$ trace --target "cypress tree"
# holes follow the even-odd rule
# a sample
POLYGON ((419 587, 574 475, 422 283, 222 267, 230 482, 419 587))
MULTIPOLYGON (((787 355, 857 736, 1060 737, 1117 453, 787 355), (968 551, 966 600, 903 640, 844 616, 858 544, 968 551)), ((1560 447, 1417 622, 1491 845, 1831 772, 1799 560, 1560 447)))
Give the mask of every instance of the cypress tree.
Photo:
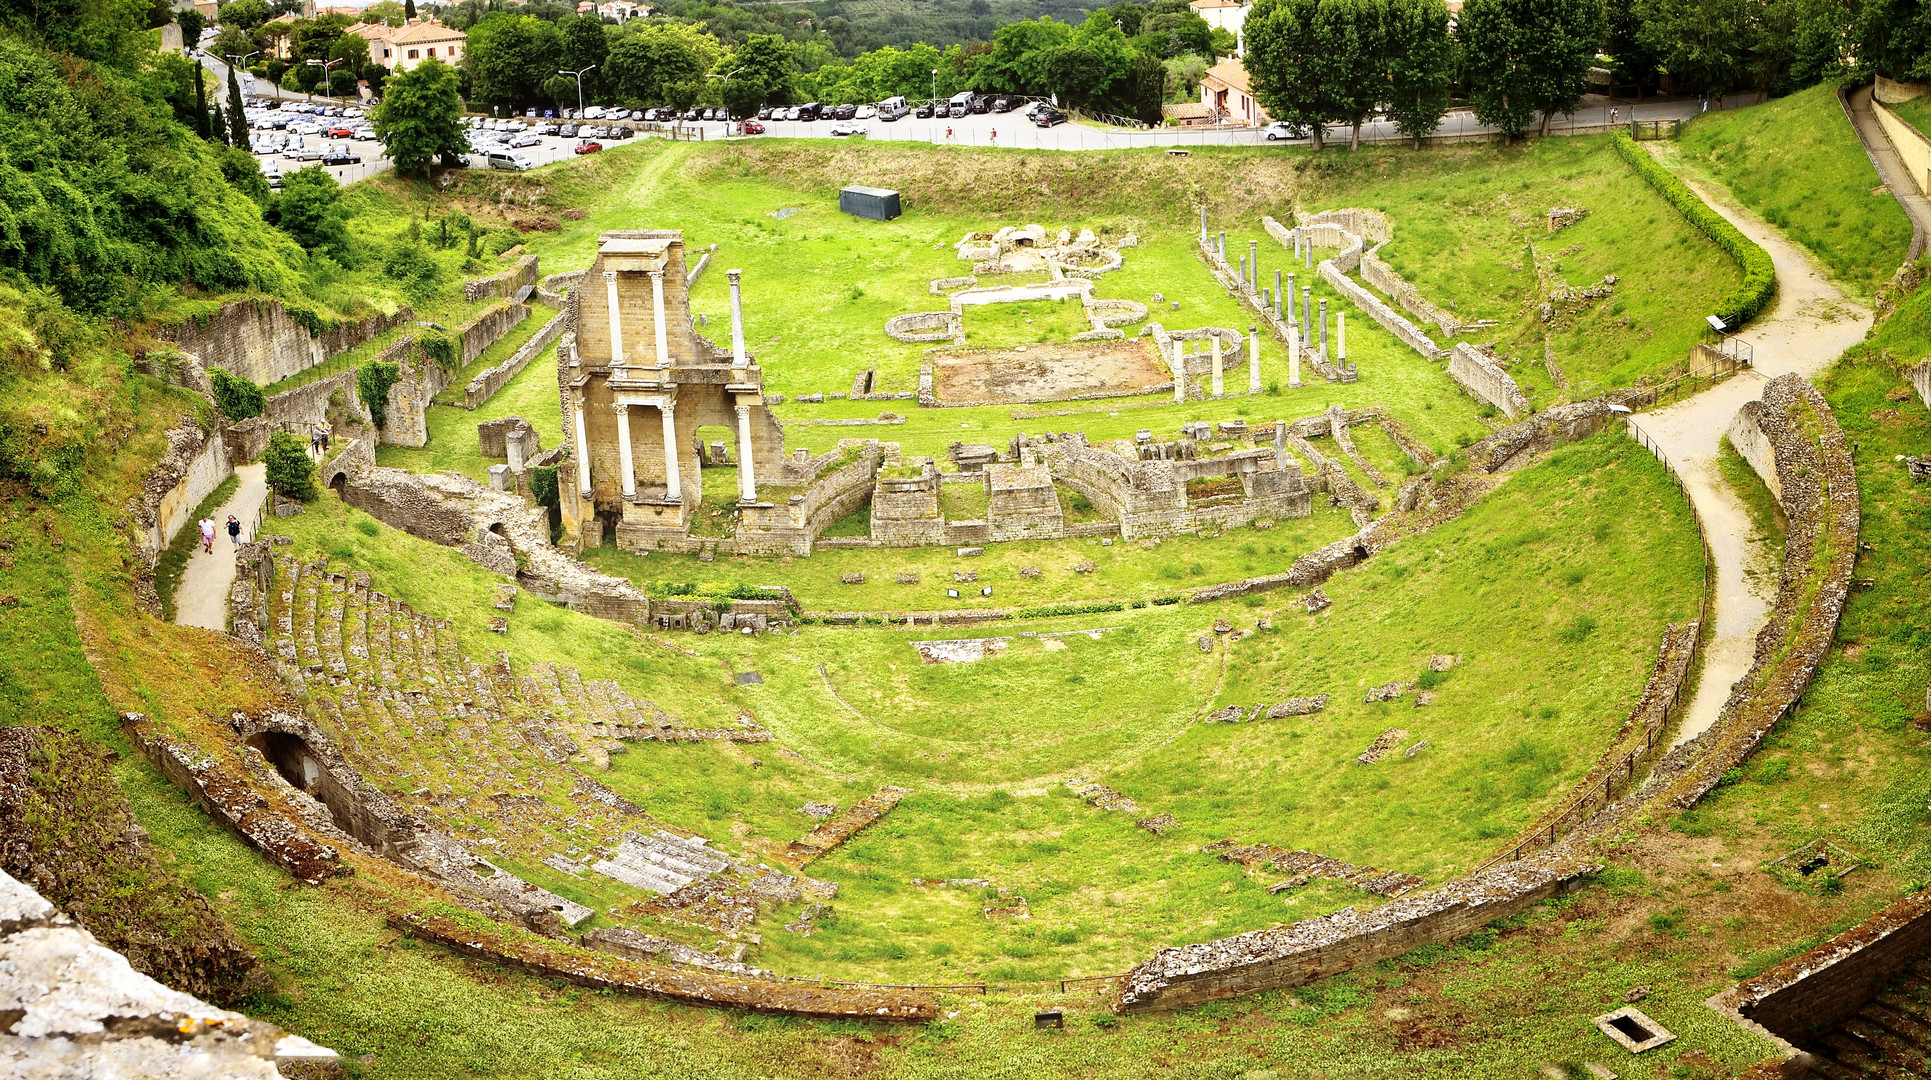
POLYGON ((208 121, 209 113, 201 67, 196 63, 194 76, 196 113, 196 133, 205 140, 210 137, 208 121))
POLYGON ((251 151, 251 147, 240 84, 233 63, 228 68, 230 142, 234 147, 246 151, 251 151))
POLYGON ((404 12, 406 21, 412 21, 417 18, 417 14, 414 0, 405 0, 404 5, 404 12))

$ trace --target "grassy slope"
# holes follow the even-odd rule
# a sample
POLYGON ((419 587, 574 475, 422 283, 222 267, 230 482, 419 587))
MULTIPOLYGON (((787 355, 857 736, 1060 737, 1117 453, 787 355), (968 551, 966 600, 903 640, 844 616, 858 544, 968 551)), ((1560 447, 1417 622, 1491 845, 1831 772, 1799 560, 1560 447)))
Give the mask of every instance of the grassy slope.
MULTIPOLYGON (((514 378, 474 412, 447 403, 432 405, 425 416, 429 442, 423 447, 381 446, 377 448, 377 464, 420 472, 455 472, 486 482, 488 465, 502 463, 500 458, 486 459, 480 455, 476 426, 512 415, 524 417, 538 432, 544 449, 556 446, 562 436, 560 408, 556 380, 556 351, 553 345, 535 358, 514 378)), ((546 308, 525 323, 536 322, 533 332, 550 313, 546 308)), ((508 358, 505 352, 497 361, 508 358)))
POLYGON ((1919 131, 1931 138, 1931 97, 1921 97, 1891 107, 1896 114, 1919 131))
POLYGON ((1912 232, 1907 218, 1888 192, 1872 192, 1881 184, 1830 85, 1821 85, 1754 108, 1709 113, 1696 118, 1677 142, 1685 158, 1716 176, 1745 205, 1809 250, 1852 295, 1867 299, 1890 277, 1902 260, 1912 232))

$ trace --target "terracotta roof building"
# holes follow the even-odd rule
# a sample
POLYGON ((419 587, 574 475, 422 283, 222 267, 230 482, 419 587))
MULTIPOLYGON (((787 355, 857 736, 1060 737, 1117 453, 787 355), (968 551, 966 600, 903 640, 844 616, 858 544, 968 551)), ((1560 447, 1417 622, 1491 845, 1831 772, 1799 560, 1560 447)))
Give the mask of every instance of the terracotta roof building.
POLYGON ((1244 21, 1252 5, 1238 0, 1191 0, 1189 7, 1213 28, 1225 29, 1236 38, 1236 56, 1244 56, 1244 21))
POLYGON ((1218 63, 1207 72, 1201 83, 1201 103, 1215 112, 1222 123, 1255 125, 1267 123, 1270 119, 1265 110, 1254 97, 1250 86, 1248 73, 1240 59, 1230 59, 1218 63))

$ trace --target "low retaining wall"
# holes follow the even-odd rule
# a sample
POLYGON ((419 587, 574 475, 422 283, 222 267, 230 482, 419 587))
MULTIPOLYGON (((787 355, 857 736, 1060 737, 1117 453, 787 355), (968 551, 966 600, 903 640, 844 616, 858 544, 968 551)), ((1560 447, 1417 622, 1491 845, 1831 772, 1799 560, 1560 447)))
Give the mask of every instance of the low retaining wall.
POLYGON ((491 276, 466 281, 464 287, 464 299, 470 302, 493 297, 512 297, 522 286, 536 284, 538 277, 538 257, 534 255, 524 255, 510 268, 491 276))
POLYGON ((542 978, 561 980, 594 989, 659 998, 686 1004, 712 1005, 799 1016, 880 1021, 929 1021, 937 1018, 937 999, 933 994, 888 988, 840 988, 805 982, 756 979, 650 965, 569 946, 461 914, 428 909, 395 916, 390 922, 399 930, 442 945, 464 955, 542 978))
POLYGON ((466 365, 472 362, 483 352, 529 316, 531 309, 527 304, 506 303, 487 310, 468 322, 459 326, 455 332, 461 342, 460 365, 466 365))
POLYGON ((1380 245, 1363 254, 1360 266, 1362 279, 1393 299, 1412 315, 1427 323, 1434 323, 1446 337, 1454 337, 1461 331, 1460 321, 1422 296, 1416 286, 1403 277, 1377 255, 1380 245))
POLYGON ((466 385, 463 405, 465 409, 474 410, 484 403, 525 368, 531 360, 544 351, 561 336, 569 319, 569 311, 559 311, 527 342, 505 361, 481 372, 466 385))
POLYGON ((390 316, 376 316, 344 323, 315 336, 277 300, 261 298, 228 303, 204 322, 191 321, 159 330, 155 336, 197 356, 204 365, 219 367, 263 386, 279 382, 414 318, 414 313, 406 306, 390 316))
POLYGON ((1511 420, 1519 419, 1531 412, 1531 405, 1512 378, 1488 357, 1470 345, 1461 342, 1452 350, 1447 367, 1448 373, 1473 396, 1499 409, 1511 420))
POLYGON ((1898 117, 1882 103, 1873 100, 1872 109, 1880 125, 1919 194, 1931 194, 1931 140, 1898 117))
POLYGON ((1905 376, 1915 389, 1918 395, 1927 408, 1931 408, 1931 358, 1905 371, 1905 376))
POLYGON ((285 430, 307 441, 307 432, 314 424, 328 419, 332 406, 364 423, 370 422, 370 414, 356 390, 357 369, 351 369, 266 398, 262 416, 227 425, 222 432, 233 460, 244 462, 255 460, 261 455, 273 433, 285 430))
POLYGON ((204 432, 191 416, 183 418, 183 423, 165 433, 170 449, 144 478, 142 495, 131 509, 144 531, 142 558, 152 563, 188 522, 195 508, 234 471, 226 440, 204 432))
POLYGON ((1494 473, 1530 460, 1553 447, 1591 435, 1608 425, 1616 413, 1610 406, 1622 403, 1622 395, 1611 395, 1554 407, 1503 429, 1470 446, 1468 452, 1471 464, 1485 473, 1494 473))
POLYGON ((903 314, 893 317, 885 323, 885 332, 895 340, 906 343, 954 342, 958 335, 958 315, 951 310, 903 314))

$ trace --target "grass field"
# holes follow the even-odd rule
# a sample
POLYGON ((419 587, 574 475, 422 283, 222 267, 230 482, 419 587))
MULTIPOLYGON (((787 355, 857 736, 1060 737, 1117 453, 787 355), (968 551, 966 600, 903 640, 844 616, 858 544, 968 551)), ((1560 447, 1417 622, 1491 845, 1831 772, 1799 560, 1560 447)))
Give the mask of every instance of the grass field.
POLYGON ((1868 301, 1876 288, 1890 278, 1903 258, 1912 234, 1908 218, 1880 182, 1830 85, 1822 85, 1752 108, 1703 114, 1687 127, 1677 144, 1684 159, 1720 180, 1740 202, 1810 251, 1850 294, 1868 301))
MULTIPOLYGON (((557 446, 562 436, 561 412, 556 379, 556 351, 553 345, 528 363, 527 367, 474 412, 451 404, 432 404, 425 417, 429 441, 422 447, 378 446, 377 464, 420 472, 456 472, 486 483, 488 466, 502 461, 481 456, 476 425, 514 415, 524 417, 539 434, 544 448, 557 446)), ((550 313, 545 308, 524 322, 532 333, 550 313)))
POLYGON ((1931 97, 1920 97, 1890 107, 1894 112, 1917 130, 1931 138, 1931 97))

